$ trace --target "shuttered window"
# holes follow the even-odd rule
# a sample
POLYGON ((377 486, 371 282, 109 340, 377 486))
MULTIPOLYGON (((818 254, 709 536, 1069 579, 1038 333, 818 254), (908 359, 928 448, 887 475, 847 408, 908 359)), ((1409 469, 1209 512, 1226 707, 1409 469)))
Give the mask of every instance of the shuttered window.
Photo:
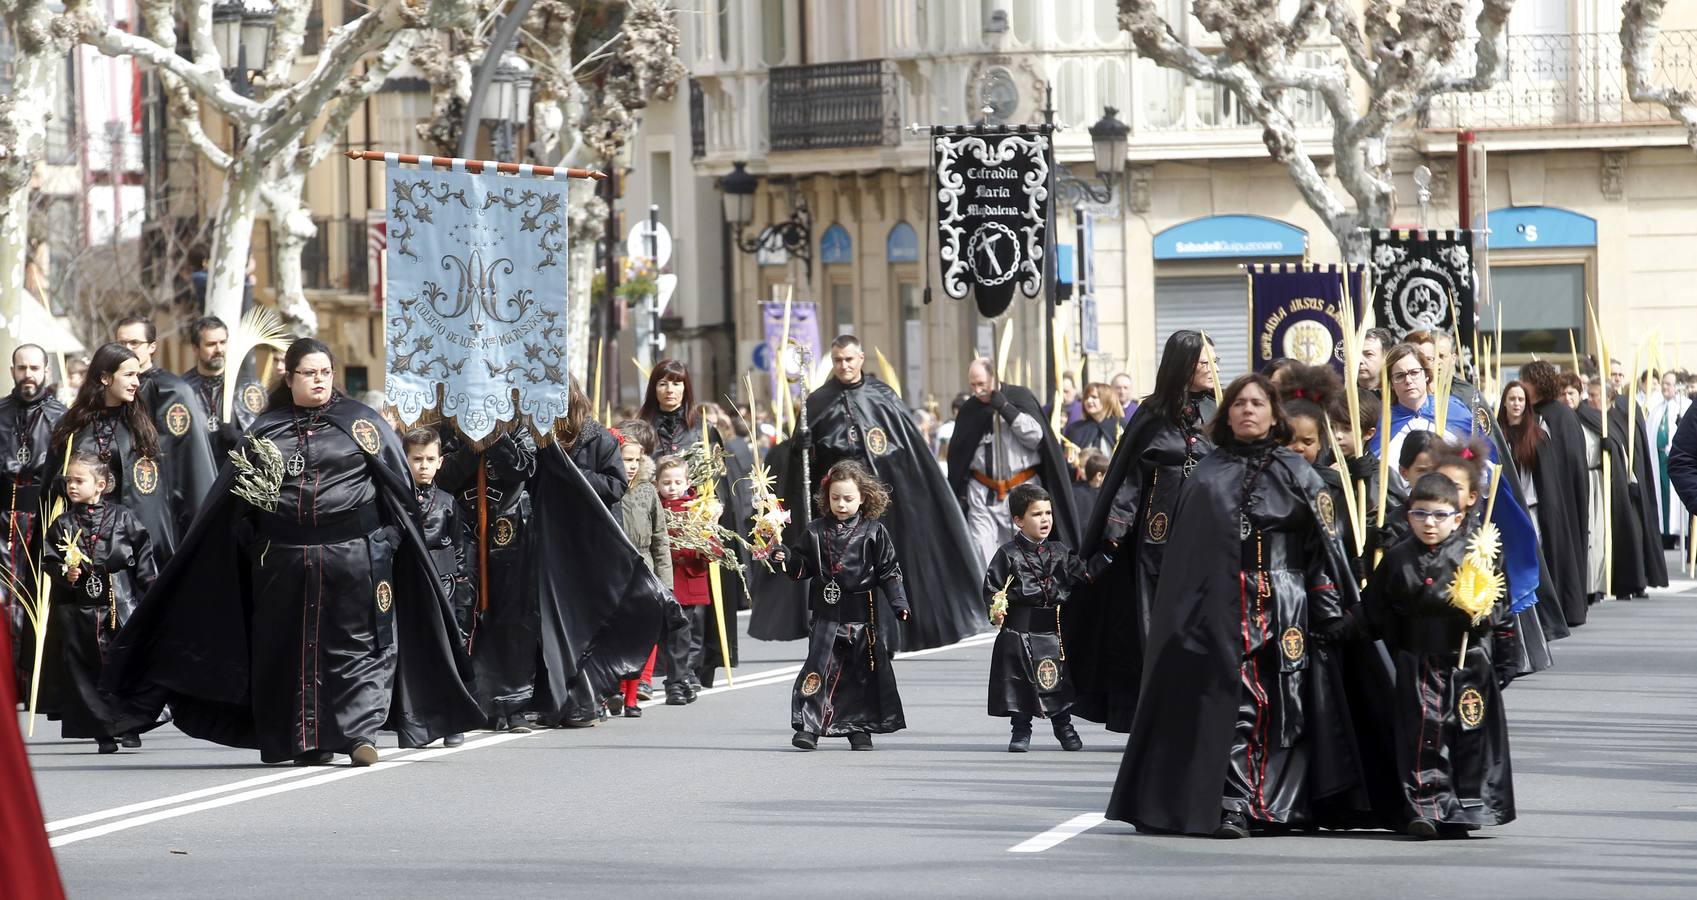
POLYGON ((1214 342, 1219 359, 1221 386, 1248 370, 1248 304, 1245 276, 1217 277, 1177 277, 1157 278, 1155 284, 1155 313, 1156 325, 1153 344, 1154 359, 1158 361, 1168 336, 1174 331, 1188 329, 1205 331, 1214 342))

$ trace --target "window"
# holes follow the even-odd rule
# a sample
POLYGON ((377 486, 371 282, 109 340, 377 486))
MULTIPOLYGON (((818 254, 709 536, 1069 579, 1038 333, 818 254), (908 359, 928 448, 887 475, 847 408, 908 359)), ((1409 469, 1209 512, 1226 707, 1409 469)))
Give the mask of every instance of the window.
POLYGON ((1502 349, 1505 354, 1537 354, 1565 359, 1570 352, 1567 334, 1572 331, 1582 354, 1587 345, 1584 305, 1586 290, 1586 266, 1583 262, 1531 265, 1508 265, 1500 256, 1493 260, 1490 285, 1492 304, 1482 307, 1480 319, 1487 333, 1494 333, 1497 310, 1502 314, 1502 349))
POLYGON ((762 62, 768 66, 782 65, 785 61, 786 31, 786 20, 785 16, 787 0, 761 0, 762 62))
POLYGON ((728 63, 732 61, 733 35, 734 26, 731 6, 740 0, 717 0, 717 46, 719 61, 728 63))

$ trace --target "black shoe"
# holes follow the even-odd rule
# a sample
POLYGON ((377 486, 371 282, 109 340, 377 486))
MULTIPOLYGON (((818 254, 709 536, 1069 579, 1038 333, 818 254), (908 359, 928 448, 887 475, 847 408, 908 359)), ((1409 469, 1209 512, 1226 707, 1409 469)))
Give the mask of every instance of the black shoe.
POLYGON ((593 727, 599 724, 600 720, 598 717, 593 716, 586 718, 568 718, 561 721, 559 727, 566 728, 586 728, 593 727))
POLYGON ((142 742, 138 734, 130 733, 119 736, 118 740, 121 747, 128 749, 138 749, 142 746, 142 742))
POLYGON ((810 732, 802 731, 797 731, 792 738, 792 746, 802 750, 806 750, 810 751, 815 749, 817 745, 817 736, 810 732))
POLYGON ((333 755, 330 751, 314 750, 297 755, 293 761, 295 766, 318 766, 327 765, 332 762, 333 755))
POLYGON ((875 749, 873 744, 872 737, 869 733, 861 732, 854 732, 849 735, 848 738, 851 749, 857 751, 870 751, 875 749))
POLYGON ((683 685, 686 692, 686 703, 693 703, 697 701, 702 687, 696 683, 687 683, 683 685))
POLYGON ((1436 824, 1433 820, 1422 817, 1418 817, 1411 820, 1405 827, 1405 833, 1419 840, 1429 840, 1438 837, 1438 829, 1436 824))
POLYGON ((447 748, 459 747, 464 744, 466 739, 464 733, 455 733, 443 737, 443 746, 447 748))
POLYGON ((691 701, 686 686, 675 683, 666 685, 666 705, 680 706, 686 705, 691 701))
POLYGON ((375 764, 379 758, 379 753, 373 742, 363 739, 355 741, 349 752, 352 767, 368 767, 375 764))
POLYGON ((624 717, 629 718, 636 718, 642 716, 642 709, 638 706, 633 705, 624 707, 623 712, 624 717))
POLYGON ((653 699, 654 693, 652 684, 648 682, 640 682, 637 689, 637 696, 640 701, 647 701, 653 699))
POLYGON ((1008 752, 1013 753, 1024 753, 1029 752, 1031 737, 1030 732, 1022 733, 1017 732, 1013 734, 1008 747, 1008 752))
POLYGON ((1246 838, 1250 836, 1247 818, 1242 812, 1226 812, 1222 816, 1219 826, 1213 831, 1212 836, 1221 839, 1235 839, 1246 838))
POLYGON ((1082 740, 1071 723, 1067 722, 1066 724, 1055 727, 1054 732, 1057 739, 1064 750, 1069 752, 1082 750, 1084 745, 1082 740))
POLYGON ((99 739, 97 743, 97 752, 100 754, 116 754, 119 750, 119 746, 116 740, 109 739, 99 739))

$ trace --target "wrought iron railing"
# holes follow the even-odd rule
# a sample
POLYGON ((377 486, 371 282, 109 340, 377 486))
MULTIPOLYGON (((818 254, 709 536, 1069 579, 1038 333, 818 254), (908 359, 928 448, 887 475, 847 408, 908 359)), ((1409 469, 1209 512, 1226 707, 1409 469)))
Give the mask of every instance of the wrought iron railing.
POLYGON ((706 144, 705 103, 703 90, 699 82, 692 78, 688 83, 688 90, 692 158, 699 159, 706 155, 706 144))
POLYGON ((854 62, 770 68, 769 73, 769 140, 772 151, 788 151, 868 147, 899 144, 901 120, 894 62, 886 60, 869 60, 854 62))
MULTIPOLYGON (((1577 33, 1509 37, 1495 87, 1484 92, 1444 94, 1434 99, 1421 125, 1433 129, 1625 124, 1670 121, 1670 117, 1663 106, 1634 103, 1629 96, 1618 33, 1577 33)), ((1697 31, 1663 31, 1658 40, 1655 83, 1691 90, 1697 88, 1697 31)))

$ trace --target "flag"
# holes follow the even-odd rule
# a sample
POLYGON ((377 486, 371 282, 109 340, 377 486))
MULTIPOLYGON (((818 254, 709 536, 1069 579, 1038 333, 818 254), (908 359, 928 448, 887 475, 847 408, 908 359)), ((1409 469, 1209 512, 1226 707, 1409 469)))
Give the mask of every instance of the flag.
POLYGON ((981 315, 991 319, 1005 312, 1017 291, 1030 299, 1041 294, 1047 264, 1046 229, 1051 207, 1049 137, 1043 130, 1000 133, 933 128, 940 271, 944 294, 958 301, 972 293, 981 315))
POLYGON ((1476 314, 1476 272, 1473 257, 1473 232, 1469 230, 1445 231, 1411 231, 1379 229, 1372 232, 1371 264, 1373 301, 1376 323, 1388 329, 1400 339, 1412 331, 1438 329, 1452 334, 1465 371, 1470 365, 1476 314))
MULTIPOLYGON (((1346 294, 1344 270, 1338 266, 1307 266, 1299 264, 1249 265, 1248 271, 1251 370, 1257 370, 1274 359, 1284 357, 1309 365, 1329 364, 1342 375, 1345 366, 1343 305, 1346 294)), ((1356 266, 1350 273, 1346 292, 1352 307, 1354 321, 1360 322, 1365 292, 1365 269, 1356 266)))

